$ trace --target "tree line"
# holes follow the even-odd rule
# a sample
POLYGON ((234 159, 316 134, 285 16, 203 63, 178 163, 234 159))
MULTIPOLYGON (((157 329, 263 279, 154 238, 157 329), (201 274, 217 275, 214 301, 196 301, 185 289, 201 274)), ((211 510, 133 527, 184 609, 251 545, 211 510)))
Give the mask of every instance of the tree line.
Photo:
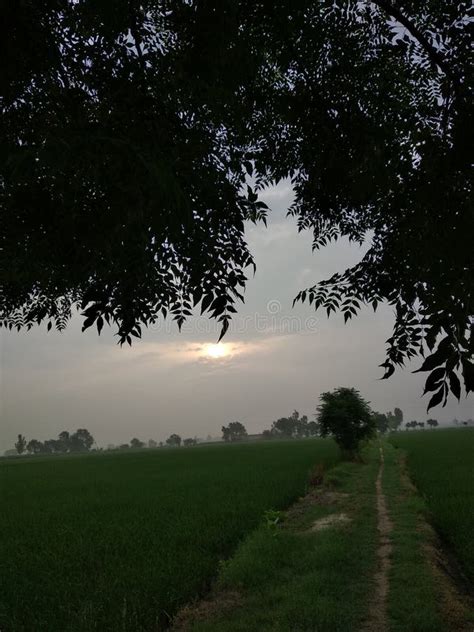
MULTIPOLYGON (((272 422, 271 429, 266 429, 259 435, 250 435, 242 422, 234 421, 221 428, 223 442, 233 442, 246 440, 251 436, 264 439, 285 439, 333 436, 338 443, 350 451, 354 451, 361 441, 372 436, 377 432, 382 434, 399 430, 403 422, 403 411, 396 406, 392 412, 381 413, 372 410, 356 389, 340 387, 333 391, 324 393, 320 397, 320 403, 316 410, 315 420, 309 421, 307 415, 301 415, 296 409, 288 417, 282 417, 272 422)), ((24 435, 19 434, 15 446, 16 454, 49 454, 82 453, 90 451, 95 442, 91 433, 86 429, 78 429, 73 434, 63 430, 56 439, 50 439, 43 442, 33 439, 28 441, 24 435)), ((197 445, 199 441, 197 437, 182 438, 178 433, 172 433, 163 443, 151 439, 146 443, 134 436, 129 443, 124 443, 117 446, 109 445, 107 450, 117 450, 170 447, 189 447, 197 445)), ((425 423, 413 420, 404 423, 406 430, 418 428, 425 429, 425 423)), ((433 429, 439 426, 437 419, 427 419, 426 424, 433 429)), ((472 420, 461 422, 453 420, 454 425, 470 425, 472 420)))
POLYGON ((77 429, 75 432, 63 431, 59 433, 57 439, 49 439, 44 441, 40 441, 34 438, 29 440, 22 434, 18 434, 17 440, 15 444, 15 449, 20 456, 25 453, 34 454, 53 454, 82 453, 90 451, 95 442, 94 438, 90 432, 86 429, 77 429))

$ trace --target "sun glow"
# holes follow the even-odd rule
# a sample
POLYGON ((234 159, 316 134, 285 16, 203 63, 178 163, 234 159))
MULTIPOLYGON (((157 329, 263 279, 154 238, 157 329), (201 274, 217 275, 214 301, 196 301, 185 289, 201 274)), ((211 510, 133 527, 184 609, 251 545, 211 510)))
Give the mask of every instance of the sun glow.
POLYGON ((206 357, 214 359, 220 359, 230 355, 231 351, 229 345, 222 343, 215 344, 206 344, 203 350, 206 357))

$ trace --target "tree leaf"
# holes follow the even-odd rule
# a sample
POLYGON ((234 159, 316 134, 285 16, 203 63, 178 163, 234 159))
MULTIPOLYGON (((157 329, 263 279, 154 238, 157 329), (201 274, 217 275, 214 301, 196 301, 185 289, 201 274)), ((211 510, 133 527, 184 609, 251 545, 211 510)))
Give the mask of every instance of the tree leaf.
POLYGON ((458 377, 454 371, 450 371, 449 374, 449 379, 450 387, 451 391, 458 400, 459 401, 460 400, 461 390, 461 386, 460 381, 458 377))
POLYGON ((442 385, 438 391, 432 396, 430 400, 427 409, 427 413, 432 408, 440 404, 443 399, 444 393, 444 385, 442 385))

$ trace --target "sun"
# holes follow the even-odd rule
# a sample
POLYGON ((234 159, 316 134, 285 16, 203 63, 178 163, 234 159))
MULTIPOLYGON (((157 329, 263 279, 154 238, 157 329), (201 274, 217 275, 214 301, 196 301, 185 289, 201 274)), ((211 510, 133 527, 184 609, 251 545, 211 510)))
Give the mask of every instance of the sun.
POLYGON ((224 358, 230 354, 230 349, 227 344, 221 343, 215 344, 209 344, 205 345, 204 350, 204 355, 209 358, 216 359, 224 358))

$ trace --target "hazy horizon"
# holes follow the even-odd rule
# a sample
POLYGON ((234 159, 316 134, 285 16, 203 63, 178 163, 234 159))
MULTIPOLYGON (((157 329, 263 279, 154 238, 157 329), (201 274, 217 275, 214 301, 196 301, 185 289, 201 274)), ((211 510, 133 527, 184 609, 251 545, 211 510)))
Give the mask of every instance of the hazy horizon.
POLYGON ((375 312, 368 308, 346 325, 340 312, 329 319, 306 304, 291 307, 296 292, 358 261, 365 250, 344 240, 312 254, 312 233, 298 234, 295 220, 284 217, 292 196, 288 183, 282 183, 262 196, 273 209, 269 216, 269 226, 248 226, 247 237, 258 268, 255 277, 249 277, 244 300, 224 340, 226 356, 212 359, 206 351, 218 338, 218 325, 204 317, 192 317, 180 334, 171 320, 144 331, 143 340, 136 340, 131 348, 117 346, 113 330, 104 328, 99 338, 95 328, 81 334, 81 318, 75 316, 64 333, 47 332, 45 326, 26 332, 1 331, 1 410, 0 453, 12 447, 18 433, 41 440, 56 437, 60 431, 88 427, 100 446, 129 442, 132 437, 164 441, 173 431, 183 436, 218 436, 222 425, 237 420, 243 422, 250 434, 260 432, 275 420, 296 410, 313 418, 320 393, 341 386, 355 386, 381 413, 400 406, 406 421, 436 418, 441 423, 474 416, 474 400, 463 398, 459 404, 451 397, 446 408, 435 408, 426 415, 427 397, 420 399, 426 375, 410 373, 421 364, 419 358, 388 380, 379 380, 383 370, 377 367, 385 358, 385 340, 390 336, 394 311, 387 305, 375 312))

